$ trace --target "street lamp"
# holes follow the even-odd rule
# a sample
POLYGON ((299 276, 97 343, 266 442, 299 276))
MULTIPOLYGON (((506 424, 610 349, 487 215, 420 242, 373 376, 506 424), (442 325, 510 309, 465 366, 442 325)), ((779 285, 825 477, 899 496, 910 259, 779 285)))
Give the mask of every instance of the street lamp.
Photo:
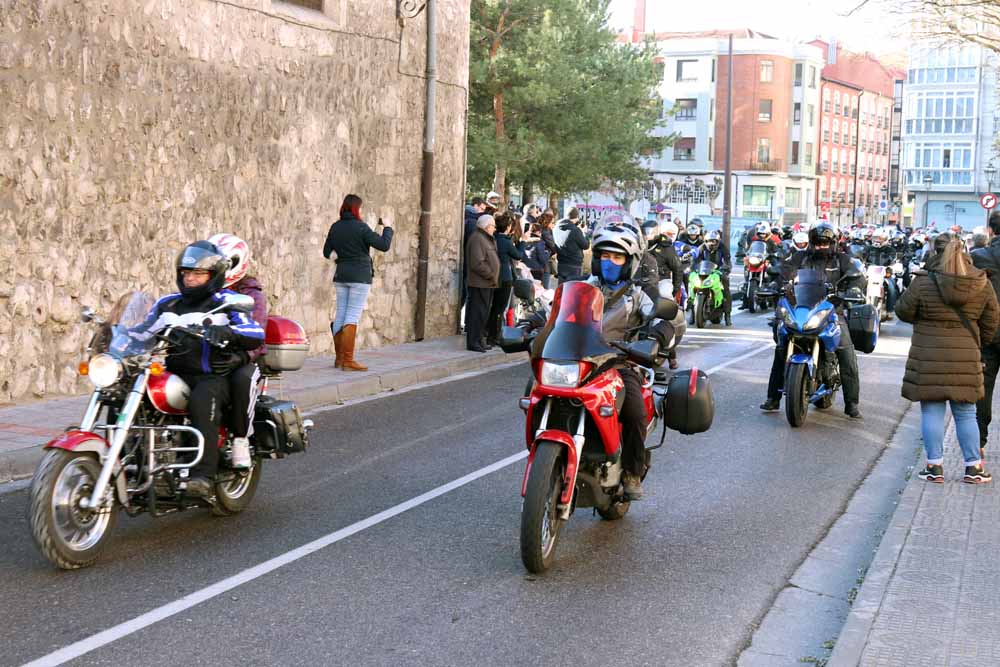
POLYGON ((684 183, 685 185, 685 228, 688 224, 689 218, 689 207, 691 190, 693 182, 693 179, 690 175, 685 177, 684 183))
POLYGON ((923 183, 926 191, 925 213, 924 228, 926 229, 928 225, 930 193, 930 189, 933 182, 933 178, 930 173, 926 173, 923 178, 923 183))
MULTIPOLYGON (((987 165, 984 170, 988 185, 987 193, 992 193, 993 180, 996 174, 997 170, 992 160, 987 165)), ((988 225, 991 212, 991 209, 986 209, 987 223, 988 225)))
POLYGON ((888 213, 888 209, 881 211, 881 201, 886 201, 887 197, 888 189, 886 185, 882 185, 880 189, 881 198, 880 201, 880 214, 882 218, 882 226, 886 226, 888 213))

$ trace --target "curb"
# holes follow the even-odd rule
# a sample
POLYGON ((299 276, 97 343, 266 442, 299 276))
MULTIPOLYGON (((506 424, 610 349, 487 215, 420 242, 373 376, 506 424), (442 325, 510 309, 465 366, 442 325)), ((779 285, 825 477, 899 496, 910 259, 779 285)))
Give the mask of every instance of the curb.
MULTIPOLYGON (((377 375, 369 375, 327 385, 315 386, 307 389, 287 391, 287 395, 296 402, 301 412, 329 405, 336 405, 403 389, 429 382, 439 381, 477 371, 482 371, 528 359, 528 353, 506 354, 499 351, 387 371, 377 375)), ((0 453, 0 485, 31 477, 43 455, 41 445, 0 453)))
POLYGON ((910 531, 919 504, 927 485, 918 479, 914 474, 907 484, 879 545, 877 551, 835 644, 834 649, 827 663, 827 667, 855 667, 860 663, 871 629, 880 609, 910 531))

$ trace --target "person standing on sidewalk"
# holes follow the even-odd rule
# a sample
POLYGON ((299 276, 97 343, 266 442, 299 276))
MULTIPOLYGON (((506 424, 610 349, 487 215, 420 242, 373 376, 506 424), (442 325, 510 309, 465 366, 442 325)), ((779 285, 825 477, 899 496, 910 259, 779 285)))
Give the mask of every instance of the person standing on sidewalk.
POLYGON ((921 402, 922 433, 928 465, 917 474, 924 481, 943 483, 943 447, 945 407, 950 404, 965 465, 964 482, 976 484, 990 482, 993 478, 982 466, 975 403, 985 396, 980 341, 992 341, 997 331, 1000 306, 984 272, 974 267, 962 240, 945 233, 935 238, 933 254, 897 303, 896 313, 900 320, 913 324, 913 334, 903 380, 902 395, 908 400, 921 402))
POLYGON ((350 194, 345 197, 340 212, 340 219, 331 225, 323 249, 324 258, 330 259, 333 253, 336 264, 334 283, 336 291, 336 315, 330 327, 334 337, 336 356, 335 367, 348 371, 367 371, 367 367, 360 364, 354 358, 357 330, 361 315, 366 305, 374 274, 373 262, 370 253, 371 248, 384 252, 390 249, 393 232, 380 218, 374 231, 362 220, 362 199, 356 195, 350 194))
POLYGON ((558 246, 555 242, 553 234, 553 229, 555 217, 551 211, 547 211, 540 214, 537 220, 540 229, 539 234, 549 254, 549 260, 541 278, 543 289, 549 289, 551 285, 551 276, 557 274, 557 260, 558 246))
MULTIPOLYGON (((468 240, 474 233, 476 229, 478 219, 485 211, 487 207, 486 201, 481 197, 473 197, 470 204, 466 206, 464 211, 463 228, 462 249, 463 253, 468 240)), ((467 261, 463 262, 463 269, 461 277, 460 296, 460 306, 464 307, 466 300, 466 290, 468 274, 467 261)))
POLYGON ((513 230, 515 226, 515 218, 513 214, 506 212, 496 217, 495 221, 496 229, 494 236, 496 248, 500 263, 499 287, 493 291, 492 300, 486 327, 486 337, 487 347, 498 345, 503 318, 509 304, 514 280, 513 261, 525 261, 524 250, 524 244, 514 238, 513 230))
POLYGON ((495 219, 491 215, 485 214, 478 219, 476 232, 469 238, 466 248, 466 257, 468 265, 468 295, 466 307, 466 328, 467 350, 485 353, 488 349, 484 339, 485 329, 492 302, 493 291, 499 286, 500 262, 493 236, 496 229, 495 219))
POLYGON ((558 248, 558 280, 563 282, 580 278, 583 272, 582 268, 585 251, 589 249, 590 245, 580 228, 580 217, 578 209, 572 208, 568 213, 567 218, 557 223, 554 235, 558 248))
MULTIPOLYGON (((997 375, 1000 370, 1000 341, 995 337, 992 341, 983 341, 982 358, 984 377, 984 397, 977 402, 976 410, 980 439, 981 454, 984 451, 992 418, 992 401, 997 375)), ((987 247, 974 250, 971 255, 974 266, 985 271, 996 295, 1000 296, 1000 210, 994 210, 989 217, 989 231, 993 237, 987 247)))

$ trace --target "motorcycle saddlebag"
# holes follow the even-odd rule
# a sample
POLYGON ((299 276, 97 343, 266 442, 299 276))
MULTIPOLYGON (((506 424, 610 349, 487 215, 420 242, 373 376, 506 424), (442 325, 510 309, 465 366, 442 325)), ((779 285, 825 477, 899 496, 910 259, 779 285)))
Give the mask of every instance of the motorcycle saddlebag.
POLYGON ((705 372, 694 369, 677 371, 670 379, 663 408, 665 424, 668 428, 686 435, 705 432, 711 427, 714 417, 714 399, 709 379, 705 372))
POLYGON ((291 319, 275 316, 270 316, 267 321, 265 332, 265 343, 267 347, 267 351, 261 359, 266 371, 274 372, 299 370, 303 366, 310 344, 304 329, 300 324, 291 319))
POLYGON ((873 352, 877 343, 879 316, 877 311, 870 303, 853 307, 848 310, 847 319, 849 334, 854 347, 860 352, 867 354, 873 352))
POLYGON ((308 436, 303 424, 302 418, 295 404, 290 401, 283 401, 267 394, 258 398, 255 408, 254 423, 254 436, 256 449, 262 454, 279 458, 288 454, 304 452, 308 444, 308 436))

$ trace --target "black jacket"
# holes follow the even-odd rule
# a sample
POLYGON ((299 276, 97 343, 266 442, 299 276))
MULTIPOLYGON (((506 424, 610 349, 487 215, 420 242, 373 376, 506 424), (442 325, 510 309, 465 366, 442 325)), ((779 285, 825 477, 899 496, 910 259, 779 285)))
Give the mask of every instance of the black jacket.
POLYGON ((463 241, 463 249, 465 244, 475 231, 477 227, 478 219, 481 214, 475 210, 476 209, 470 205, 465 206, 464 219, 464 224, 463 228, 464 232, 463 241))
POLYGON ((561 264, 575 266, 582 266, 583 262, 583 253, 591 246, 578 226, 567 219, 557 222, 557 228, 561 231, 567 233, 565 240, 559 247, 557 252, 558 260, 561 264))
POLYGON ((658 274, 661 279, 670 277, 672 281, 674 289, 678 290, 684 285, 684 269, 681 261, 675 249, 673 244, 664 237, 664 241, 660 241, 651 246, 650 252, 657 262, 657 266, 658 274))
POLYGON ((525 259, 524 260, 525 265, 532 271, 544 272, 547 268, 550 257, 550 253, 543 239, 523 241, 525 259))
POLYGON ((720 271, 727 273, 731 272, 732 266, 730 256, 725 244, 720 243, 715 251, 709 251, 707 245, 703 244, 699 247, 693 259, 693 265, 701 261, 707 260, 712 262, 718 266, 720 271))
POLYGON ((827 282, 835 286, 838 292, 853 288, 865 289, 866 284, 865 274, 860 274, 854 279, 838 285, 840 278, 853 269, 853 263, 851 257, 847 253, 837 252, 827 255, 817 255, 811 249, 796 253, 781 265, 781 278, 786 283, 792 280, 799 269, 812 269, 826 274, 827 282))
POLYGON ((897 252, 895 248, 889 245, 878 247, 870 245, 866 253, 867 261, 871 264, 881 266, 889 266, 895 262, 897 258, 897 252))
POLYGON ((524 261, 523 244, 515 244, 509 235, 501 233, 495 233, 494 238, 497 248, 497 253, 500 260, 500 285, 513 282, 513 275, 512 262, 516 260, 520 261, 524 261))
POLYGON ((971 255, 974 266, 979 269, 986 271, 987 277, 1000 298, 1000 236, 993 238, 987 247, 974 250, 971 255))
POLYGON ((393 233, 391 227, 385 227, 380 236, 364 222, 355 218, 349 213, 345 213, 341 219, 331 225, 323 249, 323 256, 328 259, 334 250, 337 254, 334 282, 371 284, 374 272, 370 251, 370 247, 384 252, 389 250, 393 233))

